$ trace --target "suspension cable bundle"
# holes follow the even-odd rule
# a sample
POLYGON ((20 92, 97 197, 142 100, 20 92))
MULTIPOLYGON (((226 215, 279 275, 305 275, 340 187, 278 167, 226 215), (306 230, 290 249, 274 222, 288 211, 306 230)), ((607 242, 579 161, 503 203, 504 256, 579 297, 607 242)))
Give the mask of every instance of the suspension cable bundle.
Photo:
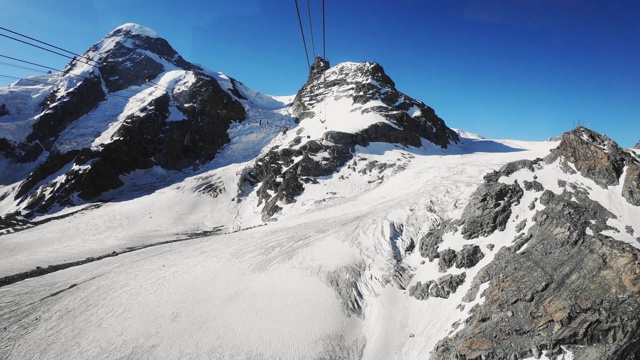
MULTIPOLYGON (((16 31, 11 30, 4 27, 0 27, 0 30, 13 34, 33 42, 26 41, 15 37, 0 33, 0 37, 7 38, 41 50, 45 51, 79 62, 92 66, 96 66, 99 67, 103 65, 100 61, 91 59, 87 57, 49 43, 21 33, 16 31), (37 44, 41 44, 57 50, 56 51, 37 44)), ((0 55, 0 57, 23 63, 40 67, 49 70, 60 72, 62 72, 62 70, 51 67, 28 61, 5 55, 0 55)), ((168 88, 153 81, 147 81, 148 84, 156 86, 169 92, 168 88)), ((6 63, 1 63, 4 65, 35 71, 35 69, 20 67, 19 65, 6 63)), ((87 76, 74 74, 69 74, 72 76, 87 78, 87 76)), ((11 76, 3 75, 4 79, 9 79, 14 78, 11 76)), ((110 94, 113 96, 127 98, 129 98, 115 94, 110 94)), ((135 92, 132 89, 127 91, 135 92)))
MULTIPOLYGON (((294 0, 301 34, 306 58, 307 62, 309 68, 311 68, 311 62, 308 54, 308 50, 306 38, 299 5, 298 0, 294 0)), ((315 57, 319 56, 316 52, 315 45, 315 41, 313 29, 313 25, 311 13, 311 9, 309 0, 306 1, 307 7, 309 29, 312 47, 314 63, 315 61, 315 57)), ((322 37, 323 51, 322 58, 326 61, 326 37, 325 6, 325 0, 322 0, 322 37)))

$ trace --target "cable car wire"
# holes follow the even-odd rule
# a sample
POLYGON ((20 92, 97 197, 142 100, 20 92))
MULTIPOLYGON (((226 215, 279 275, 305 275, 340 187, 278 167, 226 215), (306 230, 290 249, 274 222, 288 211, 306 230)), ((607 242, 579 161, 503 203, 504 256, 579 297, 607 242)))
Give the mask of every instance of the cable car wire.
POLYGON ((56 49, 78 57, 83 57, 83 56, 73 52, 60 47, 54 45, 47 42, 43 41, 37 39, 23 34, 6 28, 0 26, 0 29, 13 34, 35 41, 39 43, 56 49))
POLYGON ((302 37, 303 44, 308 65, 309 69, 311 66, 309 59, 306 41, 305 38, 304 31, 301 19, 298 2, 297 0, 294 0, 295 2, 297 14, 299 22, 300 29, 302 37))
POLYGON ((317 56, 317 54, 315 50, 315 44, 313 32, 313 27, 312 23, 311 10, 309 2, 309 0, 307 0, 308 20, 309 20, 310 34, 312 44, 313 58, 315 62, 315 56, 317 56))

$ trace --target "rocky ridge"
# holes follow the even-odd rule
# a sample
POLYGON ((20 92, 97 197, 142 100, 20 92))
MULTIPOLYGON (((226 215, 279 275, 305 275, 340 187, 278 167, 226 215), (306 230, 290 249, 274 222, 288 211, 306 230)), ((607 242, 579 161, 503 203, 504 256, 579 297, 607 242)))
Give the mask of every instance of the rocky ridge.
POLYGON ((297 94, 292 107, 292 113, 299 125, 293 130, 283 129, 283 134, 288 135, 287 141, 280 146, 275 146, 256 161, 250 174, 253 184, 260 184, 258 191, 263 206, 263 216, 266 221, 281 210, 283 205, 294 203, 295 198, 304 191, 304 184, 314 182, 316 178, 330 175, 354 157, 356 146, 365 147, 374 142, 394 143, 403 146, 421 147, 423 140, 444 148, 459 141, 458 134, 446 126, 430 107, 397 91, 393 82, 378 63, 345 63, 330 67, 328 62, 318 57, 311 68, 307 82, 297 94), (327 103, 332 104, 341 101, 345 103, 344 107, 333 111, 326 110, 327 103), (363 120, 359 123, 354 114, 358 114, 363 120), (334 129, 329 123, 337 124, 334 129))
POLYGON ((114 30, 85 53, 68 64, 40 106, 42 111, 34 116, 32 130, 23 142, 17 143, 7 139, 0 139, 1 154, 17 163, 33 163, 33 169, 28 177, 21 183, 15 196, 22 211, 15 216, 28 215, 32 212, 46 212, 54 206, 66 206, 96 198, 105 192, 123 186, 121 175, 140 169, 148 169, 156 166, 169 170, 196 168, 212 160, 222 147, 230 141, 227 131, 232 122, 242 121, 247 117, 241 96, 232 78, 230 88, 223 88, 216 78, 199 67, 186 61, 163 39, 150 29, 134 24, 126 24, 114 30), (113 115, 120 121, 97 130, 96 138, 77 146, 62 134, 96 124, 90 119, 101 114, 100 106, 107 102, 120 105, 122 112, 113 115))
MULTIPOLYGON (((429 261, 439 260, 441 272, 447 273, 452 266, 469 268, 476 274, 467 286, 464 302, 473 303, 479 296, 485 300, 471 307, 463 326, 454 323, 452 334, 439 342, 432 354, 434 359, 510 359, 539 358, 543 354, 551 359, 559 359, 570 350, 577 359, 637 359, 640 351, 640 239, 632 237, 639 225, 637 219, 625 217, 625 212, 616 214, 594 199, 602 199, 597 192, 616 193, 621 186, 624 192, 610 195, 623 197, 628 203, 630 213, 638 212, 637 205, 626 196, 637 185, 620 186, 622 175, 633 178, 639 161, 633 154, 620 148, 611 139, 581 127, 563 135, 561 143, 545 159, 525 160, 507 164, 498 171, 486 175, 484 184, 474 193, 462 216, 430 230, 419 242, 420 253, 429 261), (477 269, 476 255, 464 266, 456 262, 457 252, 447 248, 447 237, 460 237, 469 243, 463 250, 492 257, 492 261, 477 269), (599 190, 579 181, 577 171, 603 190, 599 190), (484 255, 477 243, 485 243, 488 254, 484 255), (494 249, 494 244, 507 240, 504 246, 494 249), (510 239, 504 237, 508 234, 516 234, 510 239)), ((438 290, 439 280, 426 283, 417 283, 410 287, 410 295, 426 301, 438 290)))

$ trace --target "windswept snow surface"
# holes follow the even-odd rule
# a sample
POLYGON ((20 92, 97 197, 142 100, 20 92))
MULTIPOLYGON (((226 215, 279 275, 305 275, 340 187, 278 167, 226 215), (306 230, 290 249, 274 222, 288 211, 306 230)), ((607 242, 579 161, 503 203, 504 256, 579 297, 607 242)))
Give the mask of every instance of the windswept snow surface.
MULTIPOLYGON (((28 280, 0 288, 0 321, 7 330, 0 330, 0 358, 13 359, 39 358, 144 359, 302 359, 325 358, 404 359, 427 358, 434 344, 451 330, 451 324, 467 316, 456 307, 467 288, 461 289, 448 300, 419 301, 407 295, 391 279, 398 262, 417 268, 422 260, 418 253, 404 251, 411 240, 415 241, 435 223, 460 213, 485 173, 513 160, 541 157, 558 143, 479 140, 467 140, 446 150, 428 146, 418 149, 377 143, 359 150, 353 160, 336 174, 320 179, 280 214, 277 221, 262 225, 256 192, 237 182, 250 163, 234 163, 195 175, 139 198, 123 199, 78 214, 15 233, 0 236, 0 274, 5 275, 42 266, 100 255, 135 245, 188 237, 228 223, 223 234, 140 250, 28 280), (352 294, 360 294, 363 310, 359 315, 347 306, 352 294), (370 170, 365 165, 374 161, 397 164, 394 168, 370 170), (212 184, 219 192, 202 191, 212 184)), ((177 174, 153 169, 133 176, 161 181, 177 174)), ((426 264, 416 273, 417 280, 441 276, 426 264)))

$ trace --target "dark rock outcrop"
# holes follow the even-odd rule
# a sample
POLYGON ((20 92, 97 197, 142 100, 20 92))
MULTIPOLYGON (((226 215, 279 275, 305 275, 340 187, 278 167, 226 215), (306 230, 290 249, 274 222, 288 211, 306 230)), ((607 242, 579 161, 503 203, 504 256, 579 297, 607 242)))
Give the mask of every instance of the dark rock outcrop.
POLYGON ((574 201, 569 193, 558 196, 546 190, 540 200, 546 208, 535 215, 535 223, 529 231, 530 238, 526 250, 517 253, 517 247, 501 249, 492 263, 483 269, 481 276, 490 283, 488 289, 482 294, 486 299, 482 305, 474 307, 464 329, 454 336, 439 343, 434 352, 436 358, 495 359, 521 358, 534 355, 531 349, 546 350, 555 355, 563 353, 560 346, 589 345, 582 347, 570 347, 579 359, 624 359, 618 353, 628 354, 627 348, 637 341, 640 322, 640 252, 626 243, 618 242, 600 233, 608 228, 606 221, 613 215, 597 203, 584 198, 581 202, 574 201))
POLYGON ((455 267, 460 269, 463 268, 471 268, 475 266, 484 258, 484 254, 478 245, 464 245, 461 251, 458 252, 456 256, 455 267))
POLYGON ((622 194, 625 199, 631 204, 636 206, 640 206, 640 165, 637 163, 633 163, 628 166, 626 175, 624 181, 622 190, 622 194))
POLYGON ((319 57, 316 58, 307 82, 297 94, 293 104, 293 115, 301 120, 315 116, 313 110, 314 106, 326 100, 335 100, 345 97, 351 98, 355 110, 359 110, 358 105, 363 105, 375 100, 381 101, 385 105, 370 107, 360 111, 364 113, 374 112, 383 116, 398 128, 387 125, 380 128, 380 124, 373 124, 377 127, 370 130, 365 128, 360 133, 360 139, 352 144, 368 143, 377 141, 398 143, 417 147, 421 146, 420 137, 445 148, 452 143, 460 142, 457 133, 447 127, 442 119, 437 116, 432 108, 397 91, 393 82, 378 63, 341 64, 329 69, 329 63, 319 57), (414 108, 413 114, 408 113, 414 108))
MULTIPOLYGON (((438 257, 441 271, 446 271, 456 265, 462 253, 449 249, 438 251, 445 233, 454 232, 461 225, 463 238, 470 240, 504 229, 512 207, 517 205, 524 192, 539 193, 527 209, 535 212, 531 218, 534 223, 527 227, 527 218, 514 225, 518 234, 509 246, 500 248, 492 262, 478 270, 462 301, 471 302, 482 296, 485 300, 472 308, 463 328, 450 337, 440 340, 431 355, 436 359, 520 359, 540 356, 543 352, 551 359, 559 358, 567 349, 573 352, 576 359, 638 359, 640 352, 640 249, 607 235, 604 231, 620 232, 606 223, 616 215, 589 197, 589 191, 580 184, 562 180, 557 181, 563 192, 559 194, 546 190, 533 173, 533 181, 523 181, 524 190, 515 184, 509 185, 498 181, 518 171, 536 172, 545 168, 546 164, 539 160, 510 163, 484 177, 485 181, 474 193, 461 219, 432 228, 420 242, 421 254, 431 261, 438 257), (479 294, 481 284, 488 284, 487 290, 479 294)), ((560 159, 568 171, 570 162, 580 172, 604 187, 616 184, 624 171, 623 195, 629 203, 636 205, 639 167, 634 154, 618 148, 615 143, 589 130, 580 128, 564 135, 561 145, 545 159, 547 164, 560 159)), ((425 299, 434 283, 412 287, 412 296, 425 299)), ((475 253, 481 249, 466 245, 467 253, 475 253)), ((633 227, 628 225, 625 231, 633 236, 633 227)), ((466 265, 477 266, 475 259, 466 265)))
POLYGON ((640 206, 640 160, 629 151, 619 147, 616 142, 591 130, 579 126, 574 130, 563 134, 561 143, 556 149, 552 150, 550 155, 545 158, 546 163, 550 163, 560 159, 566 171, 574 171, 566 163, 572 163, 576 170, 602 187, 607 189, 607 186, 616 185, 623 181, 622 195, 631 204, 640 206), (620 179, 626 167, 627 173, 626 178, 620 179))
MULTIPOLYGON (((519 232, 512 245, 500 249, 491 263, 478 270, 463 301, 470 302, 481 296, 486 299, 473 307, 463 329, 439 342, 432 354, 435 359, 519 359, 539 356, 544 352, 550 359, 556 359, 568 348, 578 359, 637 359, 640 351, 640 250, 627 243, 605 235, 605 231, 619 231, 606 223, 616 216, 599 203, 589 198, 589 192, 578 184, 562 181, 558 182, 564 192, 557 194, 545 189, 537 180, 526 181, 524 190, 499 182, 502 177, 521 170, 534 172, 546 166, 538 160, 511 163, 485 177, 485 183, 474 193, 462 219, 451 222, 463 226, 462 233, 465 240, 487 235, 504 226, 508 211, 502 208, 506 202, 508 208, 515 206, 524 191, 541 193, 528 208, 532 211, 539 209, 532 217, 533 223, 525 234, 526 219, 515 225, 519 232), (480 285, 488 283, 488 288, 479 295, 480 285), (471 229, 486 229, 470 232, 466 227, 475 224, 471 229), (492 212, 501 208, 497 215, 492 212)), ((577 170, 604 187, 615 184, 626 169, 625 189, 636 189, 639 169, 634 156, 603 137, 588 130, 580 128, 563 136, 563 143, 545 160, 552 162, 560 159, 574 165, 577 170)), ((433 258, 433 252, 442 241, 443 230, 432 229, 421 244, 422 254, 433 258)), ((450 268, 462 252, 447 255, 446 265, 450 268)), ((632 205, 637 193, 623 189, 623 195, 632 205)), ((441 259, 447 250, 438 252, 441 259)))
POLYGON ((343 64, 330 68, 328 62, 319 57, 315 59, 306 83, 297 94, 292 107, 292 112, 298 122, 315 117, 315 107, 324 101, 334 101, 345 98, 351 99, 354 111, 378 113, 391 123, 380 122, 372 124, 358 131, 351 133, 327 129, 319 139, 304 139, 297 137, 290 145, 272 149, 256 162, 251 174, 254 184, 260 183, 258 194, 264 207, 263 212, 264 220, 268 219, 281 210, 280 204, 291 204, 304 190, 304 183, 315 182, 317 177, 330 175, 351 160, 356 146, 366 147, 373 142, 382 142, 419 147, 424 139, 444 148, 459 141, 458 135, 446 126, 430 107, 397 91, 393 82, 384 72, 383 68, 377 63, 343 64), (380 100, 384 105, 362 109, 362 105, 374 100, 380 100), (408 113, 413 109, 413 117, 408 113))
POLYGON ((419 246, 419 250, 422 257, 427 258, 430 262, 437 258, 439 258, 438 245, 442 243, 443 241, 442 237, 447 230, 448 223, 441 224, 432 228, 420 239, 419 246))
POLYGON ((571 163, 581 175, 592 180, 602 187, 605 188, 612 185, 618 185, 620 177, 624 170, 625 166, 633 162, 633 156, 618 146, 616 142, 605 136, 583 127, 579 127, 562 135, 562 140, 557 148, 552 150, 550 155, 545 160, 549 163, 561 158, 561 161, 571 163))
POLYGON ((50 151, 40 164, 20 186, 16 197, 26 209, 37 212, 47 211, 56 205, 65 206, 74 204, 76 200, 91 200, 110 190, 121 187, 123 183, 121 176, 138 169, 146 169, 157 166, 170 170, 180 170, 191 167, 197 168, 213 159, 223 146, 230 141, 227 131, 232 122, 244 120, 246 116, 244 106, 221 87, 217 80, 181 58, 164 39, 149 35, 151 31, 147 29, 138 34, 139 26, 126 25, 115 30, 93 47, 81 58, 74 60, 67 66, 65 73, 84 66, 94 63, 96 71, 90 76, 64 75, 76 82, 71 86, 69 81, 61 81, 43 103, 44 110, 24 144, 16 144, 0 138, 0 151, 15 160, 33 161, 45 150, 50 151), (61 153, 52 147, 61 132, 72 122, 92 110, 107 96, 102 88, 111 92, 143 84, 165 71, 165 63, 191 72, 193 80, 174 89, 154 84, 160 90, 149 96, 137 111, 130 113, 115 132, 110 142, 97 147, 79 149, 61 153), (171 106, 175 106, 172 121, 168 121, 171 106), (183 119, 176 119, 175 108, 183 115, 183 119), (110 42, 110 46, 103 49, 104 42, 110 42))
MULTIPOLYGON (((440 272, 445 272, 454 266, 459 269, 464 268, 470 268, 475 266, 485 256, 478 245, 464 245, 462 249, 458 252, 449 248, 439 252, 436 257, 439 259, 439 268, 440 272)), ((434 257, 430 257, 430 261, 433 261, 434 257)))
POLYGON ((10 113, 6 105, 4 103, 0 105, 0 117, 7 115, 11 114, 10 113))
POLYGON ((79 84, 70 90, 66 91, 56 88, 49 95, 43 104, 44 111, 39 117, 38 121, 34 124, 32 132, 27 138, 27 142, 39 142, 45 150, 50 150, 53 144, 61 132, 71 123, 95 108, 101 101, 105 99, 105 94, 102 88, 102 83, 100 78, 95 75, 91 77, 81 78, 79 84), (64 93, 59 96, 59 92, 64 93))
POLYGON ((199 74, 197 80, 187 89, 172 96, 185 116, 183 121, 165 122, 169 114, 170 95, 166 93, 150 101, 140 112, 130 115, 115 134, 115 139, 99 149, 83 149, 60 154, 54 153, 21 184, 17 197, 22 197, 31 192, 26 199, 26 208, 41 212, 49 210, 54 204, 71 205, 73 194, 78 194, 80 199, 87 200, 94 198, 107 191, 121 187, 123 183, 120 176, 137 169, 147 169, 154 166, 160 166, 166 169, 177 170, 189 167, 197 167, 213 159, 217 152, 229 141, 227 130, 232 121, 244 120, 245 115, 244 108, 220 87, 216 80, 203 74, 199 74), (48 182, 35 190, 34 186, 62 169, 67 166, 66 176, 62 182, 48 182))
POLYGON ((498 230, 503 231, 512 213, 511 207, 519 201, 523 195, 523 191, 516 181, 514 184, 509 185, 499 182, 482 185, 472 196, 469 203, 466 207, 460 221, 463 224, 462 229, 463 238, 468 239, 473 239, 482 236, 487 236, 498 230))
MULTIPOLYGON (((85 58, 89 58, 92 54, 100 52, 103 43, 112 41, 116 43, 106 52, 101 52, 95 61, 89 61, 90 64, 97 63, 100 74, 109 92, 115 92, 133 86, 143 85, 154 79, 165 70, 163 65, 153 58, 151 54, 164 61, 180 69, 187 70, 202 71, 201 68, 184 60, 170 45, 165 39, 136 32, 134 28, 139 27, 128 24, 115 29, 100 42, 89 49, 85 58)), ((70 67, 84 63, 82 58, 71 63, 70 67)))
POLYGON ((466 278, 466 273, 462 273, 460 274, 449 274, 442 277, 435 281, 431 280, 424 283, 419 281, 409 289, 409 295, 414 297, 419 300, 426 300, 431 297, 434 297, 447 299, 451 294, 456 292, 459 286, 463 284, 466 278))

